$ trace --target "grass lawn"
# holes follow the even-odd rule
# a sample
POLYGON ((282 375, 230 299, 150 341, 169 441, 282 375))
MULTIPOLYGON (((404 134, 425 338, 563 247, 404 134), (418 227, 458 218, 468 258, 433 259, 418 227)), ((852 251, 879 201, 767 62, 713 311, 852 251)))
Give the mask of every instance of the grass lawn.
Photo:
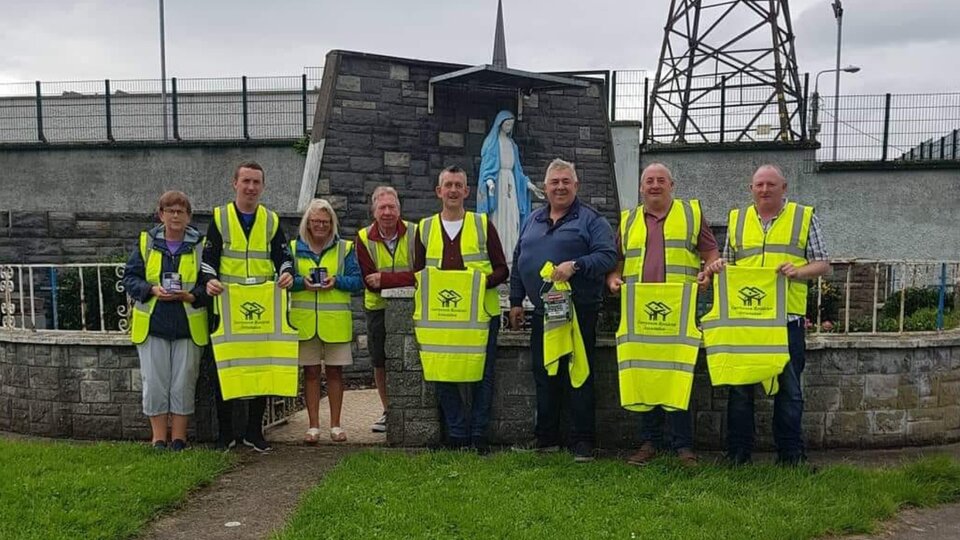
POLYGON ((233 459, 220 453, 196 449, 179 453, 155 451, 142 444, 128 443, 73 444, 62 442, 40 442, 0 439, 0 539, 62 538, 79 539, 130 537, 161 509, 179 503, 189 490, 210 481, 231 465, 233 459))
POLYGON ((573 464, 569 454, 546 455, 503 453, 484 458, 469 454, 441 452, 415 455, 385 451, 369 451, 348 456, 304 500, 279 538, 565 538, 674 539, 806 539, 832 533, 868 532, 904 505, 927 506, 960 499, 960 464, 946 457, 929 458, 891 469, 863 469, 850 466, 829 466, 817 472, 764 465, 735 468, 706 464, 695 470, 682 469, 674 459, 662 459, 640 469, 610 459, 588 464, 573 464))

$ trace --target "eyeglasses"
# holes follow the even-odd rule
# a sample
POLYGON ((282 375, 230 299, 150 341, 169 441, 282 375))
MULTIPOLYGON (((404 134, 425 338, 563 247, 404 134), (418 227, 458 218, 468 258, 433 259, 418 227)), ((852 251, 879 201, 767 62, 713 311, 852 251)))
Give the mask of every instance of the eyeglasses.
POLYGON ((172 216, 182 216, 189 215, 187 211, 183 209, 176 209, 166 208, 161 211, 166 214, 172 216))
POLYGON ((325 226, 331 226, 333 221, 329 220, 321 220, 309 219, 308 221, 310 225, 325 226))

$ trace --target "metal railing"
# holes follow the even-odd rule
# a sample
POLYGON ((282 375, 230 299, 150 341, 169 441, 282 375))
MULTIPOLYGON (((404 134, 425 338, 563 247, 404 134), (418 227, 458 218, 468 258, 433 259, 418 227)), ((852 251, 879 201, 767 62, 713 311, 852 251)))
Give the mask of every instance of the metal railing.
POLYGON ((0 143, 112 142, 119 141, 163 141, 165 133, 169 141, 298 138, 309 132, 319 91, 321 68, 310 68, 310 74, 288 77, 175 78, 166 81, 166 102, 162 100, 163 82, 159 79, 16 83, 0 84, 0 143))
POLYGON ((811 103, 811 128, 822 145, 817 154, 817 161, 929 161, 960 160, 960 149, 958 145, 958 129, 960 125, 960 93, 845 95, 840 97, 838 112, 833 111, 834 97, 822 95, 816 104, 811 103), (838 126, 835 134, 833 121, 835 113, 839 118, 838 126), (832 156, 836 144, 836 159, 832 156))
POLYGON ((940 331, 960 326, 960 305, 957 300, 960 277, 960 261, 838 259, 830 261, 835 272, 830 276, 818 278, 808 295, 807 326, 814 333, 871 334, 923 331, 940 331))

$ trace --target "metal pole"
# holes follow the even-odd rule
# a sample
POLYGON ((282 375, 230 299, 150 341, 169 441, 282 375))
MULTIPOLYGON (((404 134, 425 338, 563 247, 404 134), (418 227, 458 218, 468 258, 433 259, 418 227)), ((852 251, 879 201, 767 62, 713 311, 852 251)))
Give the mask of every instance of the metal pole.
POLYGON ((616 121, 617 92, 617 72, 615 69, 612 74, 611 96, 610 98, 611 104, 611 108, 610 115, 611 121, 616 121))
POLYGON ((820 96, 816 88, 815 89, 812 98, 811 121, 811 127, 810 131, 812 140, 817 141, 820 130, 819 117, 819 102, 820 96))
POLYGON ((889 138, 890 108, 891 110, 891 94, 888 92, 885 96, 884 115, 884 120, 883 143, 881 161, 886 161, 888 156, 889 138))
POLYGON ((161 67, 161 88, 162 110, 163 138, 164 142, 168 140, 167 112, 166 81, 165 50, 164 10, 164 0, 159 0, 160 43, 161 67))
POLYGON ((248 115, 247 76, 243 75, 242 78, 242 117, 243 139, 250 139, 249 132, 248 115))
POLYGON ((114 138, 112 128, 110 85, 109 79, 105 79, 105 110, 106 132, 107 140, 114 143, 114 138))
POLYGON ((726 104, 725 97, 726 91, 725 93, 726 87, 725 89, 726 78, 722 78, 721 81, 720 107, 719 142, 724 143, 725 122, 725 108, 726 104))
POLYGON ((38 140, 45 143, 47 140, 44 134, 43 123, 42 98, 41 81, 35 81, 36 95, 36 114, 37 126, 38 140))
POLYGON ((803 91, 803 99, 801 102, 801 114, 800 118, 801 136, 801 140, 806 141, 808 137, 807 120, 807 108, 809 96, 809 72, 804 74, 803 91))
POLYGON ((179 121, 178 117, 179 113, 177 79, 176 77, 171 77, 171 95, 173 138, 180 142, 181 138, 179 131, 179 121))
POLYGON ((837 22, 837 39, 836 62, 835 90, 834 105, 833 161, 837 162, 838 138, 839 116, 840 79, 841 69, 841 47, 842 25, 843 8, 840 0, 834 0, 832 5, 837 22))
POLYGON ((302 122, 303 134, 308 133, 308 126, 307 109, 308 105, 307 100, 307 75, 303 73, 302 78, 301 105, 302 105, 302 122))

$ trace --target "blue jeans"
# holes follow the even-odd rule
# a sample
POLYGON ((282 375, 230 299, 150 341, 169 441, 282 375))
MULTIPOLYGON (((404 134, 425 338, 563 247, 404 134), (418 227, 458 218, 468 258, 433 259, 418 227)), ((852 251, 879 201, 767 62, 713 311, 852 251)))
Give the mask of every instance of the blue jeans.
POLYGON ((669 448, 675 451, 683 449, 691 449, 693 445, 692 424, 692 416, 689 410, 667 411, 659 406, 650 411, 640 413, 640 439, 641 443, 651 442, 657 449, 664 448, 663 428, 665 421, 669 425, 670 435, 669 448))
POLYGON ((570 383, 568 368, 569 357, 560 359, 557 376, 548 376, 543 361, 543 338, 544 328, 542 312, 534 312, 531 330, 531 354, 532 368, 536 389, 536 411, 535 434, 539 443, 546 446, 558 445, 560 441, 560 407, 563 397, 567 396, 572 423, 572 428, 570 433, 571 445, 581 441, 593 444, 595 436, 595 404, 593 366, 593 360, 596 341, 596 328, 599 306, 575 305, 579 326, 583 340, 591 373, 581 387, 573 388, 570 383))
MULTIPOLYGON (((804 455, 804 446, 801 427, 803 404, 801 377, 805 364, 805 331, 802 320, 788 322, 789 361, 778 378, 779 390, 774 399, 773 434, 779 457, 783 459, 797 458, 804 455)), ((727 447, 730 455, 739 454, 749 456, 753 448, 755 426, 754 413, 754 385, 730 386, 727 415, 728 423, 727 447)))
POLYGON ((494 317, 490 322, 483 375, 480 381, 472 383, 458 383, 436 382, 436 392, 447 431, 448 441, 453 444, 468 444, 470 439, 484 439, 490 419, 494 385, 494 378, 496 359, 497 339, 501 322, 499 317, 494 317), (461 388, 470 390, 472 394, 472 407, 468 415, 461 392, 461 388))

